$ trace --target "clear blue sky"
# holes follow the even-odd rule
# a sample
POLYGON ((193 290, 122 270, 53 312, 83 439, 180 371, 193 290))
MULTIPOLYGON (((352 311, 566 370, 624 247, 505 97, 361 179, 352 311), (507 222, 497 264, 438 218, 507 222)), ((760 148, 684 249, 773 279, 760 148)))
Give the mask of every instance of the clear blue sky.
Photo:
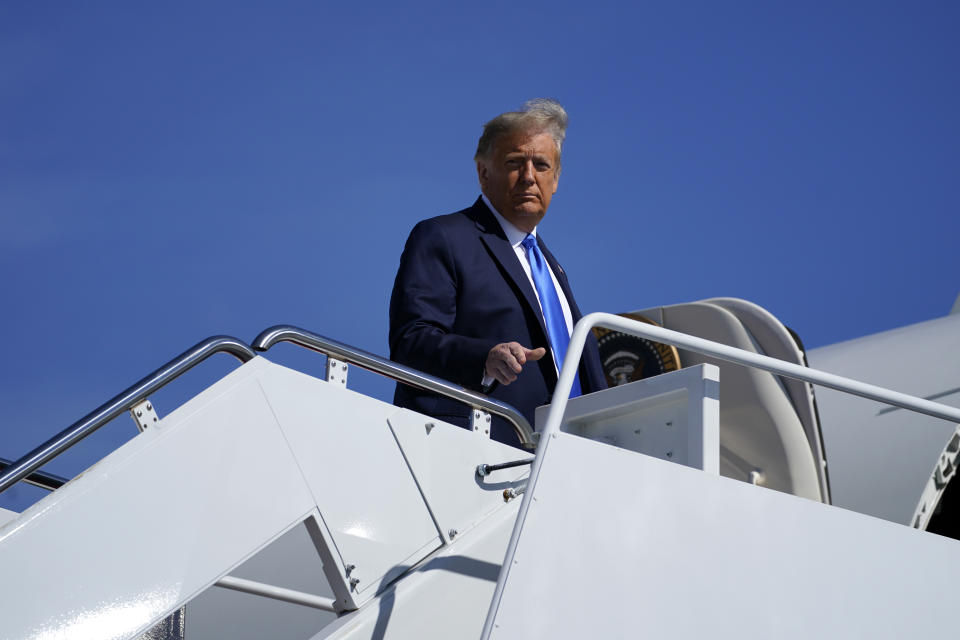
MULTIPOLYGON (((814 347, 945 315, 960 291, 960 72, 960 4, 953 2, 755 2, 636 3, 198 3, 2 3, 0 10, 0 325, 5 344, 0 366, 0 457, 16 458, 208 334, 226 333, 248 340, 269 324, 290 323, 386 355, 387 302, 403 240, 417 219, 464 208, 479 194, 472 155, 483 121, 534 96, 555 96, 569 109, 570 123, 560 189, 540 230, 569 273, 582 310, 618 312, 715 296, 741 296, 769 309, 814 347)), ((71 476, 135 433, 125 417, 48 468, 71 476)), ((162 415, 234 366, 222 355, 155 399, 162 415)), ((322 357, 279 346, 270 358, 309 372, 322 371, 322 357)), ((387 397, 391 386, 357 373, 353 386, 387 397)), ((22 506, 34 494, 20 491, 0 497, 0 505, 22 506)))

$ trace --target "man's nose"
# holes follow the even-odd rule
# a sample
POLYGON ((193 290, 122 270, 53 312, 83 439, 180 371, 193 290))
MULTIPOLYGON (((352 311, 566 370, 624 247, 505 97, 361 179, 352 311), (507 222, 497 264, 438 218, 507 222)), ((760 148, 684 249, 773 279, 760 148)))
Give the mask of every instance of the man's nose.
POLYGON ((528 183, 533 183, 535 174, 532 160, 529 160, 521 165, 520 176, 521 181, 528 183))

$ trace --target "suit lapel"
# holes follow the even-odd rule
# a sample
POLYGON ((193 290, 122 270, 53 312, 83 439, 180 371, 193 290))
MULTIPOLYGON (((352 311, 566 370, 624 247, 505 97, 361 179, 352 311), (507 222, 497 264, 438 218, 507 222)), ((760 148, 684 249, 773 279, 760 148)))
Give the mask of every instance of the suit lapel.
POLYGON ((480 238, 495 259, 521 293, 526 303, 537 319, 545 337, 546 330, 538 301, 528 278, 519 262, 518 257, 513 247, 508 241, 495 217, 490 213, 482 199, 478 199, 473 208, 475 215, 474 219, 480 232, 480 238))

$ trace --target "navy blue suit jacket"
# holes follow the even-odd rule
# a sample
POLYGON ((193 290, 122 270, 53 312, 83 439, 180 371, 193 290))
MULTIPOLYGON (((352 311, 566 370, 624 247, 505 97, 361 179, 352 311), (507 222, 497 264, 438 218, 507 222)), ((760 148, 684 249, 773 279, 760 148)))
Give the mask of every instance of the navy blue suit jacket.
MULTIPOLYGON (((497 343, 516 341, 529 348, 545 347, 548 354, 536 362, 527 364, 514 383, 496 386, 489 395, 518 409, 533 426, 535 407, 548 403, 558 380, 539 305, 532 286, 500 226, 481 198, 471 208, 422 221, 413 228, 402 253, 390 303, 390 359, 480 392, 486 357, 497 343)), ((469 408, 462 403, 398 383, 393 403, 466 427, 469 423, 469 408)), ((607 387, 595 338, 590 335, 578 370, 584 394, 607 387)), ((568 301, 574 322, 582 318, 565 274, 538 234, 539 244, 568 301)), ((491 438, 517 446, 519 442, 508 422, 494 416, 491 438)))

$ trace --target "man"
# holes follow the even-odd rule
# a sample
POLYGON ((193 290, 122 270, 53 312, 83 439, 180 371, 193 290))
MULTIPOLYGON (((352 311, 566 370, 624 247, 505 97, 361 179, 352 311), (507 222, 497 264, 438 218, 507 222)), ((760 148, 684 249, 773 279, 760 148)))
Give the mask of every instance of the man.
MULTIPOLYGON (((486 124, 478 144, 475 160, 482 195, 469 209, 419 222, 412 230, 401 257, 390 303, 390 346, 392 359, 474 390, 486 392, 518 409, 534 425, 534 408, 550 401, 574 323, 581 317, 564 272, 544 243, 538 228, 558 187, 561 151, 568 119, 563 107, 553 100, 539 99, 528 102, 521 111, 501 114, 486 124)), ((394 403, 467 428, 469 424, 469 406, 398 383, 394 403)), ((583 354, 573 394, 588 393, 606 387, 595 339, 591 335, 583 354)), ((516 446, 519 442, 507 421, 494 416, 490 437, 516 446)))

